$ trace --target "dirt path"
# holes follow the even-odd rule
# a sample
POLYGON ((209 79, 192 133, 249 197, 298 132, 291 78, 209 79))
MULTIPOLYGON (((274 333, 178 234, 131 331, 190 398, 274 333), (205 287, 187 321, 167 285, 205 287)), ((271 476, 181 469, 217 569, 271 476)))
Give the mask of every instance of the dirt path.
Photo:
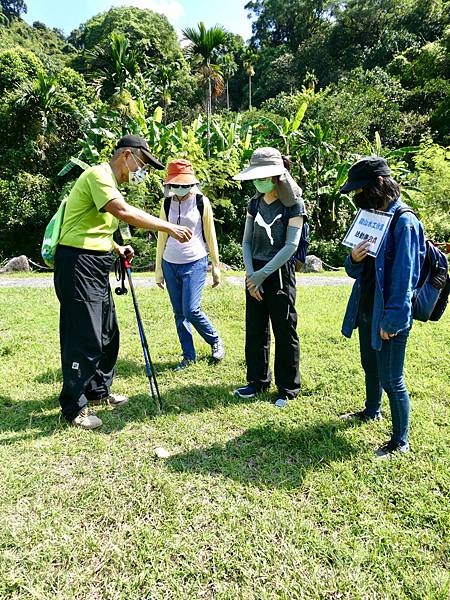
MULTIPOLYGON (((39 288, 49 288, 53 287, 53 279, 50 277, 41 277, 19 278, 13 277, 6 275, 0 275, 0 288, 26 287, 39 288)), ((324 276, 319 276, 297 275, 297 286, 333 286, 352 285, 353 281, 350 277, 324 276)), ((139 277, 135 277, 133 281, 137 287, 156 287, 154 276, 148 278, 139 277)), ((243 286, 244 282, 243 276, 229 276, 223 278, 223 281, 236 286, 243 286)), ((111 285, 113 288, 116 284, 115 278, 111 278, 111 285)))

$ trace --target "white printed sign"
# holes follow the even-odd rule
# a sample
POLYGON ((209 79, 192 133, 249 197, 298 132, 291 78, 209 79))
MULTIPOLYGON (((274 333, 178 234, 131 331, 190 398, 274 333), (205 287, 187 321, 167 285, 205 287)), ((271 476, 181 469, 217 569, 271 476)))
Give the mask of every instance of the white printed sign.
POLYGON ((351 248, 353 248, 361 242, 366 241, 370 243, 368 254, 373 257, 377 256, 383 240, 388 230, 392 215, 384 212, 372 210, 366 210, 360 209, 357 214, 350 228, 343 239, 342 244, 351 248))

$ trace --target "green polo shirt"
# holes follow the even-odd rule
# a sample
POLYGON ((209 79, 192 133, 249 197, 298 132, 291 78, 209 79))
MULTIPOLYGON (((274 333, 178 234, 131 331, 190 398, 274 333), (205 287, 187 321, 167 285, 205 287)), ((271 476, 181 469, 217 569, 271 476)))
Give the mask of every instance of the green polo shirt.
POLYGON ((118 226, 118 220, 111 214, 103 210, 104 206, 112 200, 123 197, 118 189, 117 181, 109 164, 104 163, 87 169, 76 182, 70 193, 67 201, 59 244, 84 249, 107 252, 113 250, 113 234, 118 226))

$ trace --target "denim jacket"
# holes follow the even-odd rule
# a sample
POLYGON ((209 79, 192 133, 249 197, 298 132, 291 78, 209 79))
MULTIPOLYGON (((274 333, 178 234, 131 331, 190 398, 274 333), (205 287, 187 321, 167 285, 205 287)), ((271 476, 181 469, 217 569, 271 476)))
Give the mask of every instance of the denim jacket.
MULTIPOLYGON (((412 296, 419 279, 421 266, 425 257, 426 248, 422 224, 412 213, 408 212, 400 216, 394 230, 389 228, 375 261, 375 289, 371 335, 371 342, 373 350, 381 350, 382 342, 380 335, 380 328, 387 332, 396 334, 412 326, 412 296)), ((353 331, 357 326, 358 312, 361 293, 361 279, 364 267, 364 261, 354 264, 348 254, 345 265, 347 274, 355 280, 345 314, 342 327, 342 334, 350 339, 353 331)), ((387 207, 386 213, 394 213, 405 205, 399 198, 387 207)))

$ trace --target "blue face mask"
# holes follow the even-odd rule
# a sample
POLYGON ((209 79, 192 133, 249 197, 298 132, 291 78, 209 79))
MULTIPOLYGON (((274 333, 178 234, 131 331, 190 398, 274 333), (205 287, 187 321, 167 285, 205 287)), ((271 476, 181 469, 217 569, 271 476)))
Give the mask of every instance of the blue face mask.
POLYGON ((169 186, 171 194, 178 196, 179 198, 184 196, 190 193, 192 189, 193 185, 171 185, 169 186))

